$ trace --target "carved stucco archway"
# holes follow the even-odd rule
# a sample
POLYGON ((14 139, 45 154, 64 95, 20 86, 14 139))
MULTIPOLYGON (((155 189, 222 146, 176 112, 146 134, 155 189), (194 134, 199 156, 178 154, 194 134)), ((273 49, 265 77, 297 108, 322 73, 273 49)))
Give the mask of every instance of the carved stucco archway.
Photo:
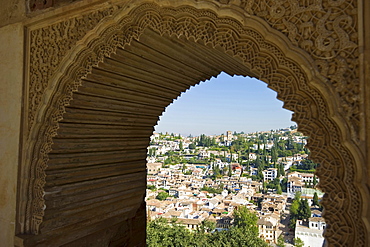
MULTIPOLYGON (((123 216, 125 210, 143 221, 142 198, 145 186, 145 154, 150 134, 160 114, 169 103, 188 87, 217 74, 224 70, 229 73, 255 77, 267 83, 284 103, 284 107, 294 112, 293 120, 298 123, 299 130, 310 137, 308 146, 312 153, 312 158, 322 164, 316 173, 320 178, 320 188, 326 193, 323 202, 325 209, 325 218, 329 226, 326 232, 327 241, 334 246, 363 246, 367 244, 367 233, 363 201, 367 201, 361 178, 363 154, 359 147, 361 143, 360 88, 358 77, 359 72, 355 1, 320 1, 299 5, 289 1, 281 4, 275 1, 259 3, 251 1, 225 4, 215 1, 189 1, 169 4, 165 2, 149 3, 138 1, 120 3, 100 6, 97 10, 84 11, 81 15, 72 14, 64 21, 56 21, 52 24, 30 24, 27 31, 29 43, 28 96, 24 117, 23 154, 20 175, 18 218, 18 235, 24 239, 26 245, 54 243, 64 244, 83 241, 87 242, 93 230, 82 234, 66 234, 76 225, 80 228, 95 224, 97 229, 110 229, 107 225, 115 225, 117 229, 101 237, 103 242, 128 238, 115 236, 119 231, 130 232, 135 217, 123 216), (85 121, 93 107, 113 114, 106 118, 117 118, 123 123, 122 132, 112 131, 131 142, 117 149, 126 157, 126 161, 117 159, 130 167, 125 175, 126 185, 138 183, 130 189, 135 196, 121 197, 131 201, 129 205, 116 209, 122 217, 115 222, 100 224, 114 215, 89 223, 86 215, 107 193, 103 191, 101 197, 88 197, 89 205, 76 205, 86 211, 70 207, 67 203, 76 203, 79 196, 94 193, 94 182, 97 178, 74 180, 68 177, 71 171, 86 175, 78 165, 55 168, 62 163, 87 162, 80 157, 72 157, 67 161, 59 162, 60 157, 68 157, 68 144, 62 140, 78 139, 69 124, 82 125, 77 129, 92 128, 85 121), (185 69, 171 69, 183 81, 170 83, 170 75, 160 84, 137 78, 133 69, 127 86, 118 86, 112 82, 108 87, 117 87, 117 95, 122 89, 130 91, 121 93, 130 99, 125 103, 119 103, 120 110, 111 108, 113 96, 105 96, 108 89, 99 87, 96 92, 88 91, 107 77, 117 74, 115 63, 128 64, 138 62, 135 68, 140 70, 140 61, 151 61, 151 65, 170 66, 165 57, 196 63, 197 57, 213 64, 199 69, 199 75, 188 75, 185 69), (99 95, 107 100, 96 104, 79 95, 99 95), (184 49, 185 58, 178 57, 173 48, 184 49), (144 60, 124 61, 129 53, 144 60), (62 224, 55 214, 59 214, 67 219, 62 224), (68 217, 83 217, 80 221, 68 220, 68 217), (58 233, 67 236, 62 240, 57 237, 58 233), (164 56, 161 61, 155 60, 158 55, 164 56)), ((86 141, 73 145, 91 153, 95 149, 86 141)), ((97 167, 107 172, 109 178, 116 167, 97 167)), ((103 185, 113 187, 120 182, 114 180, 103 185)), ((99 132, 98 128, 87 132, 99 132)), ((153 70, 153 77, 159 70, 153 70)), ((98 137, 91 135, 90 140, 98 137)))

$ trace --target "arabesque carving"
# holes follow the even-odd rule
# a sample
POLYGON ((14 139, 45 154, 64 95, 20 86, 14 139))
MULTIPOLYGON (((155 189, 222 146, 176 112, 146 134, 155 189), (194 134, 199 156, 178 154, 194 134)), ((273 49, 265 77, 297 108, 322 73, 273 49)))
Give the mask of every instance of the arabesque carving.
POLYGON ((92 30, 104 17, 111 16, 119 7, 116 6, 105 9, 99 10, 95 12, 91 12, 78 17, 74 18, 45 27, 29 31, 29 37, 31 45, 30 54, 30 66, 29 71, 30 75, 29 82, 29 93, 28 130, 32 127, 37 109, 40 105, 41 99, 51 77, 65 55, 76 43, 76 42, 84 37, 88 31, 92 30))
MULTIPOLYGON (((326 193, 323 203, 325 207, 325 218, 329 225, 325 235, 329 243, 336 246, 364 246, 366 242, 365 227, 361 218, 361 195, 354 182, 355 166, 354 157, 347 148, 343 146, 341 132, 330 116, 327 102, 319 91, 309 84, 307 75, 297 62, 287 57, 274 43, 267 41, 263 34, 229 17, 219 17, 216 12, 187 6, 174 8, 164 7, 147 3, 134 8, 129 15, 122 16, 119 21, 106 27, 99 37, 92 40, 78 54, 68 66, 68 74, 62 77, 58 82, 62 90, 54 93, 54 99, 51 106, 47 107, 44 117, 45 121, 37 132, 38 140, 33 149, 29 170, 32 177, 29 188, 26 220, 27 232, 37 234, 42 221, 44 208, 43 189, 45 182, 45 171, 52 142, 58 128, 58 122, 63 118, 64 108, 73 99, 73 92, 77 90, 81 80, 106 56, 110 56, 118 47, 123 48, 130 43, 132 39, 138 39, 147 27, 161 34, 183 36, 223 49, 228 53, 240 58, 256 77, 268 83, 271 88, 278 92, 278 97, 284 101, 284 107, 294 112, 294 120, 298 123, 300 130, 310 137, 309 146, 313 158, 321 163, 317 173, 320 178, 320 188, 326 193)), ((336 93, 339 102, 343 104, 341 111, 351 125, 354 135, 357 141, 360 126, 359 105, 359 87, 358 76, 357 43, 355 1, 301 1, 308 4, 300 4, 294 1, 263 1, 241 1, 240 7, 249 14, 264 19, 270 26, 286 35, 292 44, 308 52, 317 66, 316 68, 332 87, 336 93)), ((95 12, 35 30, 30 31, 30 80, 28 120, 28 129, 32 131, 37 113, 46 89, 63 58, 76 42, 96 26, 103 17, 119 15, 119 8, 112 8, 99 12, 95 12), (63 39, 69 33, 75 33, 71 38, 63 39)))
POLYGON ((248 14, 259 17, 266 21, 270 26, 286 35, 293 44, 302 49, 312 56, 322 75, 328 79, 328 83, 332 85, 340 100, 340 111, 351 124, 352 134, 358 139, 361 126, 361 119, 359 106, 361 102, 359 96, 360 90, 359 79, 359 63, 357 9, 358 1, 352 0, 310 0, 312 1, 298 0, 279 1, 271 0, 266 1, 248 0, 242 0, 240 5, 248 14))
MULTIPOLYGON (((341 111, 351 124, 353 135, 358 139, 361 121, 359 111, 360 99, 358 95, 360 91, 359 78, 357 14, 357 1, 325 1, 321 0, 303 1, 266 1, 243 0, 239 6, 251 15, 257 16, 265 20, 270 26, 286 35, 292 43, 311 54, 322 75, 326 77, 337 93, 340 100, 341 111)), ((30 129, 34 121, 34 115, 39 105, 40 99, 50 77, 66 52, 104 17, 112 15, 117 7, 89 13, 64 22, 60 22, 46 28, 37 29, 30 32, 31 45, 35 49, 31 49, 30 60, 30 88, 28 124, 30 129), (45 51, 42 46, 36 44, 46 44, 51 47, 45 51), (54 40, 54 36, 59 38, 54 40)))

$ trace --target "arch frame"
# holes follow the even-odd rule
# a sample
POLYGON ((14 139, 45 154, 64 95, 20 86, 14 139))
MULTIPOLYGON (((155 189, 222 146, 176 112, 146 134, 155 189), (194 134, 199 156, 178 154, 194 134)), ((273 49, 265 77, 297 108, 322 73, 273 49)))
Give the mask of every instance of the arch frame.
MULTIPOLYGON (((73 92, 78 90, 81 78, 86 77, 91 71, 92 67, 111 55, 117 47, 123 47, 130 44, 130 40, 117 39, 113 43, 107 32, 122 29, 122 20, 134 19, 140 8, 144 9, 142 13, 157 12, 157 19, 172 15, 174 10, 183 9, 179 11, 186 16, 186 11, 205 12, 204 22, 211 15, 218 19, 236 23, 240 30, 249 28, 260 34, 276 53, 274 58, 269 61, 277 60, 276 56, 283 56, 287 63, 291 62, 303 76, 305 83, 296 82, 294 86, 306 104, 284 94, 283 87, 271 79, 275 76, 265 75, 253 66, 249 66, 252 75, 268 83, 269 87, 278 92, 278 98, 284 102, 284 107, 294 111, 294 119, 302 132, 310 137, 308 146, 312 152, 312 158, 322 164, 316 173, 321 178, 320 187, 326 194, 324 199, 325 217, 331 226, 325 234, 329 244, 341 244, 348 245, 356 240, 357 246, 364 246, 367 242, 366 233, 368 224, 365 218, 366 209, 362 202, 368 201, 362 179, 364 158, 361 148, 361 143, 356 135, 356 127, 338 109, 342 102, 336 88, 330 85, 331 81, 318 67, 318 62, 304 50, 296 46, 287 36, 275 29, 260 17, 249 15, 245 8, 228 4, 224 5, 217 1, 206 1, 202 3, 187 1, 188 6, 178 3, 169 5, 164 1, 156 1, 151 4, 135 0, 135 4, 116 5, 85 13, 94 20, 89 31, 87 27, 69 45, 64 54, 51 54, 56 60, 55 66, 37 91, 37 85, 32 85, 32 79, 35 74, 33 68, 32 53, 29 58, 30 71, 26 73, 30 83, 26 93, 30 94, 25 112, 23 155, 21 167, 21 183, 19 190, 18 216, 20 221, 19 234, 28 233, 37 234, 44 210, 43 193, 43 180, 46 175, 42 172, 47 166, 47 153, 51 151, 52 140, 58 128, 58 122, 63 118, 64 108, 73 97, 73 92), (41 92, 37 97, 38 104, 32 105, 32 98, 34 92, 41 92), (315 109, 303 110, 309 102, 315 103, 315 109), (350 208, 358 206, 358 213, 350 213, 350 208), (346 211, 343 219, 338 216, 340 210, 346 211), (344 199, 350 199, 349 209, 344 204, 344 199), (333 179, 328 180, 333 170, 337 170, 333 179), (312 90, 310 95, 299 87, 312 90), (355 240, 351 228, 356 228, 355 240), (110 47, 102 44, 109 41, 110 47)), ((46 30, 55 28, 53 24, 39 28, 39 24, 28 28, 29 48, 37 45, 36 37, 41 35, 46 30)), ((139 39, 144 28, 140 27, 140 21, 132 22, 139 26, 139 30, 132 30, 131 38, 139 39)), ((188 39, 192 38, 197 41, 197 37, 185 34, 167 33, 171 35, 184 35, 188 39)), ((222 47, 236 57, 241 55, 230 49, 222 47)), ((163 35, 167 34, 163 27, 156 30, 163 35)), ((69 21, 77 23, 78 17, 74 16, 69 21)), ((52 49, 56 48, 49 44, 42 47, 52 49)), ((55 25, 61 25, 59 21, 55 25)))

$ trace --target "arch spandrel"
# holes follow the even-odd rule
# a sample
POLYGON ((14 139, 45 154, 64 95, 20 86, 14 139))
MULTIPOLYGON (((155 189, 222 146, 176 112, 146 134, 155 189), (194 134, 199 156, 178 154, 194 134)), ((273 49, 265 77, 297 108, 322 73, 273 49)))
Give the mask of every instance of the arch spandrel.
POLYGON ((317 172, 320 179, 320 187, 326 194, 323 201, 325 208, 325 218, 329 225, 325 235, 329 244, 347 246, 364 246, 366 242, 366 230, 362 220, 362 188, 358 186, 359 167, 355 164, 361 164, 361 157, 357 148, 360 118, 351 107, 355 107, 360 99, 347 97, 359 88, 358 82, 348 84, 349 78, 355 76, 356 64, 355 28, 350 20, 357 14, 353 11, 348 11, 350 4, 346 1, 315 1, 307 6, 298 6, 289 1, 283 5, 278 6, 273 3, 242 2, 237 7, 232 0, 227 6, 216 1, 199 4, 189 1, 188 5, 172 6, 158 5, 154 3, 136 4, 130 8, 119 5, 95 11, 41 28, 29 28, 29 37, 31 49, 29 79, 30 84, 29 107, 27 111, 27 122, 29 143, 25 143, 25 151, 24 160, 25 164, 22 170, 22 178, 32 177, 29 184, 23 182, 20 188, 20 200, 25 201, 18 214, 23 226, 19 232, 38 234, 45 214, 44 188, 48 178, 45 172, 48 166, 49 157, 61 121, 65 118, 66 109, 73 101, 74 95, 94 68, 121 49, 129 48, 133 40, 140 40, 146 30, 150 29, 162 36, 179 37, 217 48, 241 61, 248 71, 236 72, 245 76, 251 75, 264 81, 278 93, 278 98, 284 102, 284 107, 294 112, 293 120, 298 123, 300 130, 310 137, 308 145, 312 153, 312 158, 322 164, 317 172), (332 27, 322 25, 322 21, 330 19, 333 13, 332 9, 338 10, 342 5, 346 5, 347 16, 335 14, 332 27), (344 23, 348 29, 347 33, 335 32, 344 23), (60 38, 70 32, 74 34, 65 41, 60 38), (335 109, 346 100, 352 102, 346 102, 340 111, 335 109), (348 85, 354 86, 351 92, 345 92, 348 85), (353 68, 354 73, 346 73, 345 68, 353 68), (305 30, 301 33, 296 31, 297 27, 305 30), (39 64, 40 58, 47 59, 39 64), (350 128, 351 133, 342 131, 350 128), (36 137, 37 143, 31 142, 36 137), (353 138, 348 140, 350 133, 353 138), (288 23, 287 16, 291 18, 288 23))

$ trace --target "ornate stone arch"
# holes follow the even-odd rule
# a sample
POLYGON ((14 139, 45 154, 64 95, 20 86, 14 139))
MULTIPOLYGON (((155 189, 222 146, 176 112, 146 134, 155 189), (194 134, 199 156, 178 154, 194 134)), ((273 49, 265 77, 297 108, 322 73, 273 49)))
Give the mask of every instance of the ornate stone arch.
MULTIPOLYGON (((247 69, 236 70, 239 74, 252 76, 264 81, 278 93, 278 98, 284 102, 284 107, 294 112, 294 121, 298 123, 300 131, 309 136, 309 147, 312 153, 312 158, 322 164, 316 173, 320 178, 320 188, 326 193, 323 202, 325 209, 325 218, 328 223, 326 237, 329 244, 341 246, 364 246, 367 242, 362 203, 365 199, 364 189, 361 184, 361 165, 363 157, 359 148, 360 141, 361 119, 358 113, 360 99, 355 97, 359 90, 358 82, 349 87, 349 81, 356 77, 356 55, 355 28, 350 14, 345 15, 355 3, 343 1, 319 1, 307 6, 291 3, 256 3, 252 1, 224 4, 217 1, 205 1, 201 4, 190 0, 185 4, 143 3, 137 1, 131 4, 119 4, 88 12, 80 17, 73 16, 69 20, 41 27, 29 27, 30 60, 29 65, 29 98, 26 116, 23 164, 21 170, 22 183, 19 188, 19 234, 39 234, 45 213, 45 186, 50 153, 59 129, 59 123, 66 117, 66 109, 90 74, 120 49, 125 50, 136 40, 140 40, 146 29, 163 37, 174 37, 216 49, 241 62, 247 69), (340 15, 336 13, 331 21, 332 27, 323 23, 330 18, 332 13, 341 9, 346 6, 340 15), (67 40, 62 38, 72 34, 67 40)), ((164 100, 163 108, 177 96, 173 96, 164 100)), ((151 119, 153 125, 162 111, 155 109, 158 114, 151 119)), ((207 76, 215 75, 210 72, 207 76)))

